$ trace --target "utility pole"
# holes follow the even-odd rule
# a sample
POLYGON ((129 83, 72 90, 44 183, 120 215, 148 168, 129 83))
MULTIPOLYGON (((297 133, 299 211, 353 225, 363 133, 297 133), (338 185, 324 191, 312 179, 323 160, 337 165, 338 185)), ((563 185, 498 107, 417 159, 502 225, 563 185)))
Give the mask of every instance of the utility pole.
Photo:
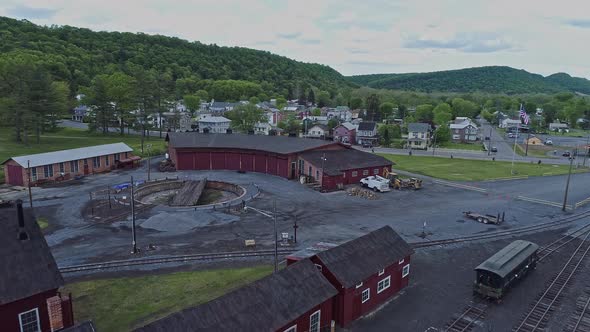
POLYGON ((133 248, 131 253, 136 254, 137 252, 136 236, 135 227, 135 217, 134 196, 134 183, 133 176, 131 176, 131 205, 132 225, 132 244, 133 248))
POLYGON ((275 248, 274 255, 274 272, 276 273, 278 270, 278 253, 277 224, 277 219, 276 202, 276 198, 273 202, 273 215, 274 235, 275 248))
POLYGON ((326 159, 325 154, 324 152, 321 158, 322 162, 321 167, 322 175, 321 173, 320 184, 322 189, 323 189, 323 185, 324 171, 324 167, 326 159))
POLYGON ((297 243, 297 230, 299 226, 297 224, 297 217, 295 217, 293 228, 294 230, 294 243, 297 243))
POLYGON ((574 154, 570 156, 570 163, 568 175, 565 190, 564 199, 562 209, 562 211, 566 211, 567 200, 568 196, 569 186, 571 175, 573 163, 574 156, 575 156, 577 151, 574 151, 574 154))
POLYGON ((31 187, 31 175, 30 160, 27 160, 28 180, 28 190, 29 198, 30 208, 33 208, 32 192, 31 187))
POLYGON ((151 169, 151 149, 152 145, 151 144, 147 144, 148 157, 147 168, 147 175, 148 181, 150 181, 151 169))
POLYGON ((436 133, 436 129, 433 136, 434 136, 433 148, 433 150, 432 155, 434 156, 435 155, 436 143, 437 136, 436 133))
POLYGON ((588 137, 587 135, 586 147, 585 145, 584 152, 585 152, 583 162, 583 167, 585 167, 587 156, 588 158, 588 154, 590 154, 590 134, 588 137))
POLYGON ((527 132, 527 139, 526 143, 525 156, 528 156, 528 149, 530 134, 530 130, 528 134, 527 132))

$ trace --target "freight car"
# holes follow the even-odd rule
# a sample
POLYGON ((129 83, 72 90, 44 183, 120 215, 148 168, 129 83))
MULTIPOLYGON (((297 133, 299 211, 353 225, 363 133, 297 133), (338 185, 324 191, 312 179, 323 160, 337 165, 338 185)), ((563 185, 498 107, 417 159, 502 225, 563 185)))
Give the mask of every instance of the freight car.
POLYGON ((537 254, 539 246, 531 242, 520 240, 516 240, 498 252, 475 268, 476 274, 476 279, 474 282, 474 293, 490 298, 498 300, 503 297, 510 287, 527 275, 530 271, 536 267, 536 263, 538 259, 537 254))

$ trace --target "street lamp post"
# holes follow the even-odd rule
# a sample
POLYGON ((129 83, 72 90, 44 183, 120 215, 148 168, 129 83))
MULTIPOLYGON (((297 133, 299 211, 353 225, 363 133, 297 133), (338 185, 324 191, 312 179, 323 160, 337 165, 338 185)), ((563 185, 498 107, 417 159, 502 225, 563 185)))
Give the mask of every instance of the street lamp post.
POLYGON ((147 144, 148 159, 147 166, 147 180, 150 181, 151 171, 151 150, 152 144, 147 144))
POLYGON ((244 210, 252 210, 260 214, 269 218, 273 219, 274 239, 274 244, 275 248, 274 255, 274 272, 276 273, 278 270, 278 247, 277 224, 277 217, 276 204, 276 200, 274 200, 273 203, 273 212, 272 214, 269 212, 255 208, 244 205, 244 210))
POLYGON ((135 254, 138 252, 137 249, 136 239, 135 222, 135 214, 134 193, 134 183, 133 176, 131 176, 131 205, 132 225, 132 253, 135 254))
POLYGON ((584 155, 583 163, 583 167, 585 167, 587 157, 590 152, 590 134, 587 138, 586 145, 584 149, 585 154, 584 155))
POLYGON ((434 157, 435 153, 436 145, 436 140, 437 138, 436 129, 433 135, 434 137, 433 147, 432 145, 433 149, 432 154, 434 157))
POLYGON ((322 173, 320 179, 320 183, 322 190, 323 188, 323 184, 324 172, 324 168, 326 160, 325 154, 324 152, 321 158, 322 163, 321 164, 321 171, 322 173))

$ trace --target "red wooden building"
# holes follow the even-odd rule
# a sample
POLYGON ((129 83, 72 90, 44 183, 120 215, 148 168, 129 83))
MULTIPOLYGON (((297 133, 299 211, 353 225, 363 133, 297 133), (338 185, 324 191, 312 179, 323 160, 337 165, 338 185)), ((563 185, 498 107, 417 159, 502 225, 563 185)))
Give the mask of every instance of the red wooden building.
POLYGON ((358 183, 361 177, 377 174, 382 174, 386 168, 391 170, 392 162, 380 156, 356 150, 336 142, 311 139, 277 136, 228 134, 204 134, 192 133, 168 133, 167 138, 170 159, 175 163, 178 170, 229 170, 257 172, 280 176, 290 179, 297 178, 302 175, 308 176, 321 183, 323 189, 328 190, 336 189, 339 184, 358 183))
POLYGON ((310 260, 306 259, 266 277, 238 289, 207 303, 180 311, 135 330, 144 332, 207 331, 213 332, 222 331, 296 332, 300 331, 318 332, 329 330, 333 320, 332 309, 334 296, 339 293, 323 276, 310 260))
POLYGON ((12 207, 0 208, 0 274, 0 330, 4 332, 14 332, 37 331, 43 332, 56 331, 73 325, 72 303, 69 297, 61 295, 58 290, 64 283, 55 261, 41 231, 35 219, 29 211, 23 211, 22 202, 18 201, 16 208, 12 207))
POLYGON ((311 260, 321 269, 322 273, 339 292, 334 301, 334 319, 341 327, 346 327, 354 320, 370 312, 391 298, 409 283, 410 265, 410 256, 414 251, 390 226, 386 226, 346 243, 323 251, 319 250, 308 250, 287 257, 287 264, 291 264, 311 254, 311 260))
POLYGON ((3 162, 5 169, 5 179, 7 184, 22 186, 28 186, 29 180, 32 185, 49 182, 67 180, 79 176, 105 172, 118 168, 129 167, 135 166, 139 162, 140 157, 132 155, 132 149, 124 143, 109 144, 57 151, 23 156, 13 157, 3 162))

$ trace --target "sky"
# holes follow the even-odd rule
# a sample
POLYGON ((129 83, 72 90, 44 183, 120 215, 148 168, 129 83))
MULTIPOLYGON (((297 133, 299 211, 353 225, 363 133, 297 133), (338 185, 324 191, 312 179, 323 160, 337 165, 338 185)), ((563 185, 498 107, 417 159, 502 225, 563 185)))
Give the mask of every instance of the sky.
POLYGON ((327 64, 345 75, 435 71, 493 65, 505 65, 545 75, 563 71, 574 76, 590 78, 590 66, 588 62, 590 51, 590 0, 584 0, 352 0, 300 0, 292 1, 270 0, 108 0, 95 1, 82 0, 0 0, 0 16, 25 19, 40 25, 70 25, 100 31, 123 31, 167 35, 204 43, 226 46, 240 46, 264 50, 301 61, 327 64))

